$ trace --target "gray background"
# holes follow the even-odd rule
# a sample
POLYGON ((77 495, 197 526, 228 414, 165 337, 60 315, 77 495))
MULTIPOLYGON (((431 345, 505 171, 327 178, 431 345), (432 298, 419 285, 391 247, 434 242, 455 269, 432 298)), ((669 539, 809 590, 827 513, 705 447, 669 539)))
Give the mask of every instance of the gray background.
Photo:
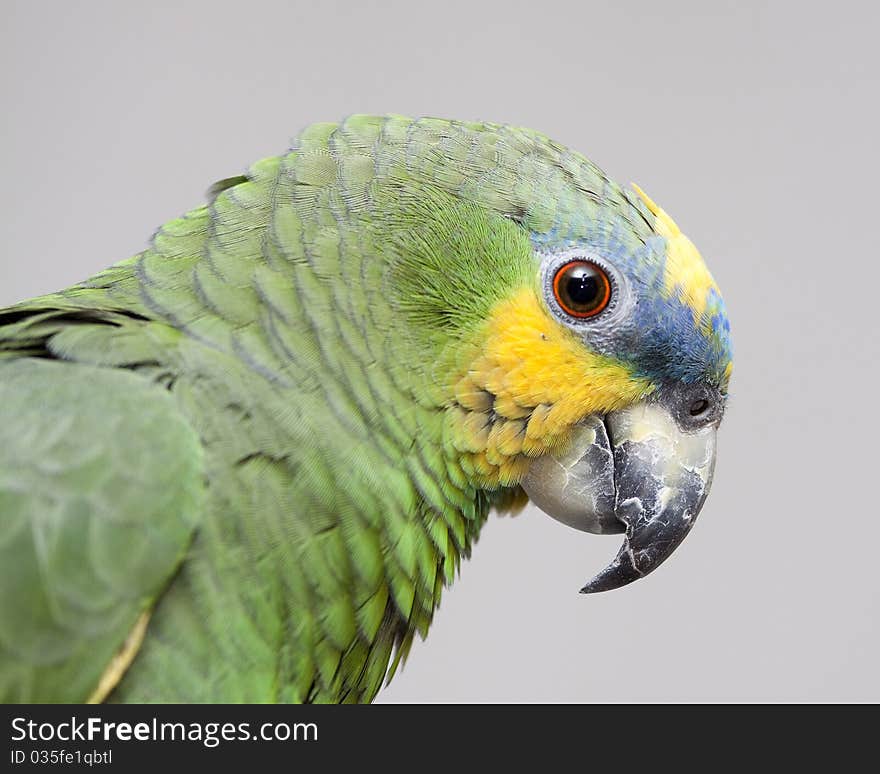
POLYGON ((67 285, 141 249, 155 226, 201 202, 212 181, 241 172, 252 160, 281 152, 304 125, 357 112, 390 112, 500 121, 534 127, 586 153, 618 180, 638 182, 672 214, 701 249, 725 294, 733 327, 736 360, 730 409, 721 433, 716 484, 698 524, 678 553, 651 578, 617 592, 584 598, 577 588, 615 553, 620 539, 579 534, 530 509, 515 519, 492 518, 455 586, 447 593, 428 640, 417 646, 382 701, 679 701, 880 700, 877 483, 878 295, 878 15, 875 4, 611 2, 260 3, 3 2, 0 24, 0 104, 2 108, 0 305, 67 285))

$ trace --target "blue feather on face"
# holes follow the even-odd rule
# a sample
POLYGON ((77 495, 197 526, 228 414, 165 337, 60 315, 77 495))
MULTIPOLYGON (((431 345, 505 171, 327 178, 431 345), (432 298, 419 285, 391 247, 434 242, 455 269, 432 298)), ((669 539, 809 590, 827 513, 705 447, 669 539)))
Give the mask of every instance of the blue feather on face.
MULTIPOLYGON (((654 216, 642 203, 627 197, 625 210, 609 208, 603 212, 604 219, 570 223, 543 233, 531 233, 531 240, 539 255, 583 254, 600 256, 618 271, 626 287, 616 290, 632 294, 633 301, 627 315, 610 321, 599 319, 577 326, 577 331, 589 348, 627 363, 634 375, 648 378, 657 386, 671 382, 704 383, 726 393, 731 369, 732 352, 729 323, 723 298, 713 283, 705 291, 705 302, 701 309, 694 309, 685 293, 669 291, 666 275, 677 267, 670 265, 670 244, 678 235, 668 238, 656 232, 651 226, 654 216)), ((694 249, 696 260, 702 261, 694 249)))

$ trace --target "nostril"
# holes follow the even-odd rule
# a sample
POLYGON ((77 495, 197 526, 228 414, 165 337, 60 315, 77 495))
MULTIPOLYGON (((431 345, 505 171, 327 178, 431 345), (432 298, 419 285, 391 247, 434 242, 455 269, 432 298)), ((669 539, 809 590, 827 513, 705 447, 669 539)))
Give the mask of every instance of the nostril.
POLYGON ((710 408, 710 402, 704 398, 700 398, 693 401, 690 405, 689 412, 692 417, 699 417, 704 415, 710 408))

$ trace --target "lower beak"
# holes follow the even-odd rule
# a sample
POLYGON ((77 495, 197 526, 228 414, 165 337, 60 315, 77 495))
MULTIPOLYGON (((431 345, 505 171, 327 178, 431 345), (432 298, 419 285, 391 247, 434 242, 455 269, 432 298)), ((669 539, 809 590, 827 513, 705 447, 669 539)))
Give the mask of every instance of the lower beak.
POLYGON ((545 455, 533 460, 522 485, 532 501, 547 514, 575 528, 599 534, 625 533, 624 543, 614 561, 580 589, 585 594, 618 588, 651 573, 678 547, 692 527, 710 489, 715 459, 717 423, 682 430, 671 411, 658 401, 647 401, 603 417, 590 417, 575 428, 572 444, 563 455, 545 455))

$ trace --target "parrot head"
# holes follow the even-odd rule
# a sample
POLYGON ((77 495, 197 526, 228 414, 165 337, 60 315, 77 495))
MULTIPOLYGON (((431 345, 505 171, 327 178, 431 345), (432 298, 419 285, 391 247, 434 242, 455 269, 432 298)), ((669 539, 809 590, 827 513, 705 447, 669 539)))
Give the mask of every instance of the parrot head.
POLYGON ((728 322, 721 294, 693 243, 681 233, 673 220, 635 185, 633 205, 644 204, 656 234, 634 251, 614 238, 614 230, 566 244, 540 239, 542 302, 547 313, 572 336, 581 367, 590 370, 592 383, 602 385, 602 407, 594 407, 576 423, 565 448, 535 457, 521 483, 532 500, 549 515, 576 528, 595 533, 625 533, 625 542, 613 563, 584 586, 582 593, 609 590, 629 583, 651 572, 671 554, 689 532, 708 494, 714 470, 717 429, 723 414, 732 365, 728 322))
POLYGON ((548 515, 582 531, 625 534, 625 542, 614 562, 581 589, 586 593, 616 588, 648 574, 670 555, 690 530, 710 489, 714 467, 717 430, 724 411, 732 365, 729 326, 721 293, 694 245, 662 209, 635 185, 630 191, 612 182, 586 158, 532 131, 494 125, 451 124, 427 119, 409 129, 406 173, 391 173, 395 217, 382 241, 397 244, 390 294, 418 340, 407 368, 424 371, 427 385, 441 385, 439 399, 446 408, 444 447, 453 453, 462 477, 488 489, 519 486, 548 515))

